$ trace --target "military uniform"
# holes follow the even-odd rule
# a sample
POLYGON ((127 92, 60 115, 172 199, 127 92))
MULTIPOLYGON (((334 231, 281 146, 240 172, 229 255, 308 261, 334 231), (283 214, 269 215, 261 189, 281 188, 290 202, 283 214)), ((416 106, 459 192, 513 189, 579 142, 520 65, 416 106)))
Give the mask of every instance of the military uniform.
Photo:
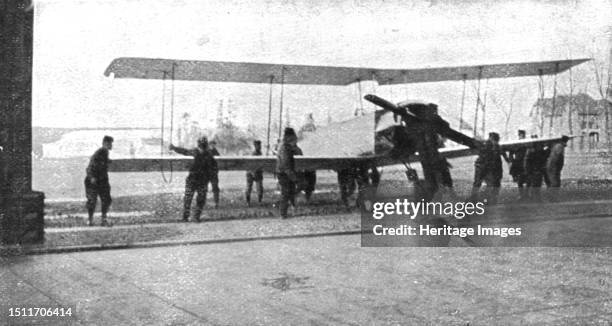
POLYGON ((183 220, 187 221, 190 215, 192 201, 195 193, 197 192, 196 205, 196 210, 193 217, 196 221, 200 221, 200 215, 206 203, 207 188, 210 181, 216 173, 216 163, 213 157, 209 151, 201 148, 188 149, 177 147, 172 147, 173 150, 180 154, 187 156, 193 156, 194 160, 190 167, 188 176, 186 177, 185 187, 183 220))
POLYGON ((277 157, 276 172, 281 190, 280 211, 281 218, 286 218, 287 216, 289 202, 295 207, 295 195, 297 176, 295 169, 295 163, 294 159, 295 151, 295 147, 287 140, 288 136, 297 138, 294 131, 291 129, 292 133, 288 133, 286 129, 284 139, 278 150, 277 157))
POLYGON ((219 156, 220 154, 217 150, 216 148, 210 148, 210 153, 213 158, 213 166, 211 170, 211 175, 210 182, 213 194, 214 201, 215 205, 215 208, 217 208, 219 204, 219 196, 220 192, 219 185, 218 172, 218 168, 216 160, 214 160, 214 156, 219 156))
POLYGON ((368 175, 372 186, 376 188, 379 185, 381 176, 376 166, 373 166, 370 170, 368 175))
MULTIPOLYGON (((251 191, 252 193, 253 183, 256 183, 257 190, 258 202, 261 203, 263 196, 263 171, 260 169, 251 171, 247 171, 246 176, 247 183, 246 194, 245 192, 247 204, 250 205, 251 191)), ((262 154, 261 149, 255 149, 252 154, 254 156, 261 156, 262 154)))
POLYGON ((348 198, 355 192, 356 188, 356 175, 357 171, 353 168, 346 168, 348 169, 339 170, 337 173, 337 177, 341 199, 341 200, 345 206, 349 206, 348 198))
POLYGON ((377 187, 380 180, 380 176, 374 167, 371 173, 368 167, 354 167, 341 170, 337 172, 338 181, 341 199, 344 205, 348 207, 349 205, 348 198, 355 193, 355 190, 358 190, 358 195, 356 201, 356 205, 360 205, 360 204, 364 190, 371 184, 377 187))
MULTIPOLYGON (((316 171, 305 170, 301 170, 296 172, 297 179, 296 182, 296 189, 295 193, 296 195, 303 191, 304 191, 305 195, 307 201, 309 201, 312 194, 314 190, 316 183, 316 171)), ((295 145, 294 152, 294 156, 302 156, 303 154, 302 149, 295 145)))
POLYGON ((97 202, 97 198, 99 195, 101 202, 102 224, 107 224, 106 215, 111 204, 112 200, 110 192, 111 188, 109 183, 108 170, 108 166, 110 162, 109 157, 109 150, 104 147, 100 147, 91 157, 89 163, 86 169, 86 176, 84 180, 87 201, 86 205, 88 212, 90 226, 93 222, 93 216, 97 202))
POLYGON ((546 164, 546 173, 550 182, 549 187, 551 194, 551 199, 556 200, 558 195, 558 191, 560 187, 561 183, 561 171, 564 165, 564 155, 565 143, 557 143, 552 146, 546 164))
POLYGON ((525 155, 525 162, 524 164, 527 181, 527 188, 526 195, 530 200, 539 201, 541 200, 541 196, 540 191, 544 177, 543 171, 545 170, 546 162, 549 153, 550 152, 540 146, 528 149, 525 155))
POLYGON ((503 176, 503 168, 501 158, 505 153, 501 151, 501 147, 488 139, 481 148, 479 152, 479 156, 475 162, 475 173, 472 191, 472 200, 476 200, 483 181, 486 183, 485 197, 489 203, 493 204, 497 202, 497 198, 501 185, 501 180, 503 176))
POLYGON ((514 182, 516 182, 519 190, 519 195, 521 199, 525 199, 526 195, 524 187, 527 182, 527 176, 524 165, 525 157, 527 149, 525 148, 521 148, 514 151, 510 152, 510 162, 511 160, 510 174, 512 177, 514 182))

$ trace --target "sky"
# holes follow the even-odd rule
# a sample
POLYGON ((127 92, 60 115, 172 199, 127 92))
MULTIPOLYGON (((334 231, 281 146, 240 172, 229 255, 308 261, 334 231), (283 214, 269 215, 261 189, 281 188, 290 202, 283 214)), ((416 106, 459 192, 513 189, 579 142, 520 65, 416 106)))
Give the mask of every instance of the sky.
MULTIPOLYGON (((55 127, 160 127, 162 117, 162 89, 166 87, 165 122, 169 121, 169 82, 165 85, 160 81, 105 78, 103 72, 114 58, 128 56, 157 58, 393 68, 416 68, 593 57, 598 64, 608 63, 611 43, 612 0, 579 1, 365 1, 312 1, 270 0, 266 1, 108 0, 40 0, 35 2, 33 110, 33 126, 55 127)), ((187 112, 204 125, 212 125, 221 101, 231 101, 235 124, 261 126, 266 124, 270 87, 266 85, 176 81, 174 85, 174 121, 187 112)), ((307 113, 313 113, 316 122, 349 119, 360 102, 356 85, 334 87, 285 85, 283 105, 294 125, 299 125, 307 113)), ((512 103, 511 128, 527 128, 528 115, 538 95, 537 80, 532 77, 488 81, 482 84, 487 96, 487 126, 498 131, 503 124, 503 113, 512 103)), ((362 93, 373 93, 397 102, 410 98, 421 99, 439 104, 443 116, 456 119, 459 115, 463 87, 461 82, 443 82, 392 86, 362 85, 362 93)), ((597 96, 592 62, 575 68, 573 75, 578 89, 597 96)), ((475 106, 475 82, 468 82, 464 105, 466 116, 472 117, 475 106)), ((273 117, 278 117, 280 85, 272 88, 273 117)), ((557 77, 558 93, 567 93, 568 76, 567 72, 557 77)), ((552 95, 553 77, 545 78, 546 96, 552 95)), ((367 112, 375 109, 364 103, 367 112)))

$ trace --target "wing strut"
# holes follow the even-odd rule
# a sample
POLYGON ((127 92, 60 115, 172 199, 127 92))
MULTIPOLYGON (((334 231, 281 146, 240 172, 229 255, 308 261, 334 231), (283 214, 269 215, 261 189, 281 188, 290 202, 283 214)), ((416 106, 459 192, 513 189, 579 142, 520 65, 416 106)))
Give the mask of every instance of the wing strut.
POLYGON ((543 76, 543 72, 541 69, 539 70, 538 81, 539 99, 537 104, 536 107, 536 111, 538 132, 539 136, 543 135, 543 112, 544 103, 543 103, 545 95, 544 80, 543 76))
POLYGON ((556 106, 557 86, 557 76, 559 69, 559 64, 558 61, 555 65, 555 73, 553 81, 553 89, 552 106, 552 110, 550 114, 549 133, 549 137, 553 137, 552 136, 554 117, 556 113, 556 106))
POLYGON ((273 87, 274 75, 270 75, 269 78, 270 83, 269 100, 269 110, 268 114, 267 133, 266 156, 270 155, 269 154, 270 146, 270 130, 271 124, 272 104, 272 95, 273 87))
POLYGON ((364 110, 362 94, 361 81, 360 79, 357 79, 358 94, 359 98, 360 106, 359 111, 355 112, 354 116, 361 116, 364 114, 364 110))
POLYGON ((477 95, 475 111, 474 115, 473 136, 475 139, 477 136, 478 114, 478 113, 480 101, 480 88, 481 84, 482 74, 483 67, 481 65, 479 68, 477 83, 477 95))
POLYGON ((461 132, 463 125, 463 116, 465 100, 466 86, 466 82, 467 76, 465 73, 463 76, 463 83, 462 98, 461 103, 460 114, 459 125, 458 130, 461 132))
MULTIPOLYGON (((163 71, 162 92, 162 103, 161 126, 160 155, 162 158, 165 150, 164 141, 165 117, 165 103, 166 83, 167 71, 163 71)), ((175 70, 176 64, 173 62, 171 72, 171 86, 170 109, 170 142, 172 145, 173 139, 173 126, 174 108, 175 86, 175 70)), ((160 171, 163 179, 165 183, 171 183, 173 175, 173 168, 172 161, 169 161, 169 176, 167 179, 164 171, 162 162, 160 159, 160 171)))
POLYGON ((483 138, 485 137, 486 133, 486 113, 487 97, 489 86, 489 79, 486 79, 484 94, 484 98, 482 102, 481 101, 482 117, 482 134, 483 138))
POLYGON ((283 125, 283 107, 284 87, 284 83, 285 69, 287 69, 283 66, 281 70, 281 85, 280 102, 279 107, 280 105, 279 114, 279 122, 278 139, 281 139, 282 135, 283 125))

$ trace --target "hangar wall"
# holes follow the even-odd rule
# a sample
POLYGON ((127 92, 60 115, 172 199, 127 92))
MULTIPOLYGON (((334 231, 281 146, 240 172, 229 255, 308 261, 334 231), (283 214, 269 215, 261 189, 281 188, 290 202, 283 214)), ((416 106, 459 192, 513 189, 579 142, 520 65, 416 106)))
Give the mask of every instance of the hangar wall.
POLYGON ((44 201, 44 193, 32 191, 32 167, 31 163, 32 141, 32 98, 33 10, 29 0, 0 0, 0 145, 2 149, 0 155, 0 241, 5 244, 20 244, 40 242, 44 240, 44 221, 43 217, 44 201))

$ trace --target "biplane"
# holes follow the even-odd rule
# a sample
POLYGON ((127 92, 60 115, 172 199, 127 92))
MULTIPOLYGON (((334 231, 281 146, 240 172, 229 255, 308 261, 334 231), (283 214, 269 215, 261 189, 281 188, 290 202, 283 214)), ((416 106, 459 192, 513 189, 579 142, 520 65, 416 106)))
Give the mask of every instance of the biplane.
MULTIPOLYGON (((390 69, 296 65, 237 62, 202 61, 125 57, 114 59, 104 72, 105 76, 115 78, 223 82, 271 84, 327 85, 348 85, 365 81, 374 81, 381 85, 450 81, 459 81, 528 76, 540 76, 557 74, 589 60, 583 59, 481 65, 414 69, 390 69)), ((324 149, 333 139, 314 136, 306 136, 299 146, 315 148, 311 151, 304 150, 305 155, 294 158, 297 170, 341 170, 358 167, 378 167, 418 161, 423 159, 411 144, 402 141, 402 137, 380 137, 403 129, 406 133, 406 121, 423 128, 435 130, 438 134, 461 145, 453 148, 442 148, 438 151, 443 158, 451 158, 474 155, 483 142, 454 129, 439 114, 412 109, 410 105, 399 106, 374 95, 365 95, 365 99, 381 107, 380 111, 359 118, 371 120, 367 137, 359 130, 361 136, 358 140, 355 131, 350 128, 333 130, 334 139, 352 139, 353 143, 364 144, 334 155, 324 149), (387 146, 378 146, 378 139, 386 138, 387 146)), ((158 171, 171 165, 174 171, 187 170, 191 161, 190 157, 168 157, 114 159, 109 171, 117 172, 158 171)), ((273 155, 260 156, 216 156, 219 170, 251 170, 260 169, 270 172, 274 171, 276 159, 273 155)), ((530 146, 560 141, 561 137, 510 141, 501 143, 502 150, 507 151, 530 146)), ((270 145, 268 128, 268 150, 270 145)))

